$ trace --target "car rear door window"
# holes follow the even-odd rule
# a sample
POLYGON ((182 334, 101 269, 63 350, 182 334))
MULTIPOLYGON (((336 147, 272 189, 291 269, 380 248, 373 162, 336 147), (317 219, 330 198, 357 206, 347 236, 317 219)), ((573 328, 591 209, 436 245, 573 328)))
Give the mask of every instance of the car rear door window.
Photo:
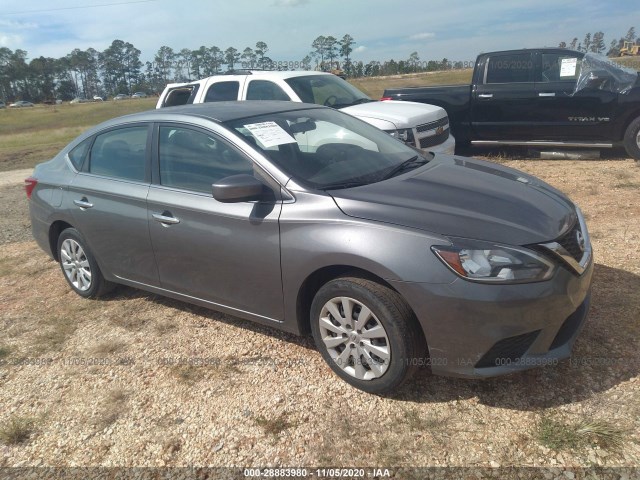
POLYGON ((160 181, 162 185, 195 192, 212 193, 212 184, 225 177, 240 174, 253 174, 253 162, 231 145, 213 134, 200 130, 176 126, 160 126, 159 133, 159 152, 160 181))
POLYGON ((205 97, 205 102, 234 101, 238 99, 239 85, 239 81, 223 81, 221 82, 217 82, 210 86, 205 97))
POLYGON ((273 82, 265 80, 251 80, 247 90, 247 100, 273 100, 290 101, 291 99, 282 89, 282 88, 273 82))
POLYGON ((146 150, 148 127, 143 125, 115 129, 96 136, 95 141, 91 149, 88 171, 93 174, 122 179, 143 182, 146 177, 146 150))
POLYGON ((519 54, 497 55, 489 58, 486 69, 486 84, 507 83, 521 83, 533 81, 533 63, 531 53, 521 53, 519 54))

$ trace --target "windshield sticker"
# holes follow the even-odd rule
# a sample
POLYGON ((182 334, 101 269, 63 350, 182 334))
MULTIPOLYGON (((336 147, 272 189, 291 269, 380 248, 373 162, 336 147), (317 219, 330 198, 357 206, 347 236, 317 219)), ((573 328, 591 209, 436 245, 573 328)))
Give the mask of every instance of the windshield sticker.
POLYGON ((265 148, 268 148, 280 145, 292 143, 297 143, 297 141, 281 127, 276 123, 272 121, 258 123, 245 125, 244 125, 265 148))
POLYGON ((576 72, 577 64, 577 58, 563 58, 561 61, 560 77, 571 77, 575 76, 576 72))

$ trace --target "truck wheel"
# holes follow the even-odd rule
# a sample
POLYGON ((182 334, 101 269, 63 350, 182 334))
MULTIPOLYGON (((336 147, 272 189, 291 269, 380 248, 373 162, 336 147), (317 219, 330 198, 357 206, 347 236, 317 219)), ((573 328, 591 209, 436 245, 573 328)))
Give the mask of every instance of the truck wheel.
POLYGON ((351 277, 340 277, 325 284, 316 294, 311 307, 311 328, 316 345, 324 359, 338 376, 356 388, 375 394, 384 394, 394 391, 413 374, 426 355, 426 342, 413 313, 398 293, 380 284, 363 278, 351 277))
POLYGON ((629 124, 625 133, 624 140, 624 145, 626 150, 628 154, 638 162, 640 159, 640 117, 638 117, 629 124))

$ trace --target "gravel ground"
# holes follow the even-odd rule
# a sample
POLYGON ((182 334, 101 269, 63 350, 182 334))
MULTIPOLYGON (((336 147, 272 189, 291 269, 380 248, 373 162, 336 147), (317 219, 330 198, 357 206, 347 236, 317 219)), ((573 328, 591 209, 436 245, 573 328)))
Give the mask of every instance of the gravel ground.
POLYGON ((15 185, 0 186, 4 212, 1 231, 0 285, 0 466, 238 466, 368 466, 562 467, 638 467, 640 463, 640 318, 640 252, 640 170, 630 161, 499 161, 527 171, 566 191, 586 213, 596 253, 592 311, 570 362, 482 382, 435 377, 425 370, 394 396, 380 397, 357 391, 335 378, 308 338, 299 338, 229 316, 122 287, 103 301, 86 301, 70 292, 57 266, 30 240, 23 188, 15 185), (25 436, 21 442, 7 440, 11 425, 25 436))
POLYGON ((2 205, 2 215, 0 215, 0 245, 4 245, 10 243, 31 240, 31 234, 26 194, 22 182, 32 171, 28 170, 26 175, 21 174, 19 175, 13 174, 9 181, 0 173, 0 205, 2 205))

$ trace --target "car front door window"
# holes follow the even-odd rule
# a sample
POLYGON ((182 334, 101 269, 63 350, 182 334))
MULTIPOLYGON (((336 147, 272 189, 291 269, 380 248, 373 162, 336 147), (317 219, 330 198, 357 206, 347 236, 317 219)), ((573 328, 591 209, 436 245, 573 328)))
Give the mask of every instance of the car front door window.
POLYGON ((160 183, 165 186, 201 193, 211 193, 212 184, 225 177, 240 174, 253 174, 252 162, 227 142, 211 134, 189 128, 169 126, 161 126, 159 130, 159 153, 160 183))

